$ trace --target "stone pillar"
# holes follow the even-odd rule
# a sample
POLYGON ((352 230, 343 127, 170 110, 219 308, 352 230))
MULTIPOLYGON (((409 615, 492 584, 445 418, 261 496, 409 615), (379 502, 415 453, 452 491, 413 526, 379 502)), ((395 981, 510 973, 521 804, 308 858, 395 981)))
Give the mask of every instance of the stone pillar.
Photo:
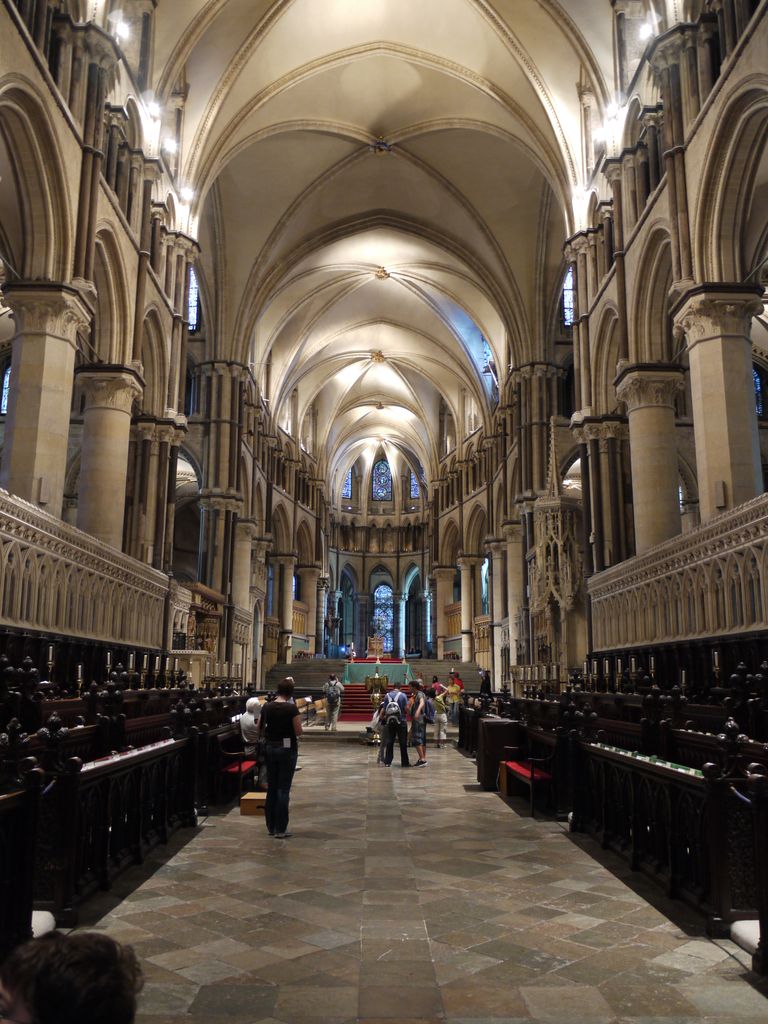
POLYGON ((357 619, 355 637, 355 646, 359 657, 363 657, 364 653, 367 648, 368 638, 370 634, 370 616, 369 612, 370 594, 359 594, 357 597, 357 619))
POLYGON ((636 550, 639 554, 679 533, 681 529, 678 492, 679 484, 677 449, 675 433, 675 396, 683 387, 682 370, 667 364, 641 365, 623 367, 617 380, 616 396, 626 404, 628 410, 636 550))
POLYGON ((676 314, 677 333, 685 337, 688 350, 701 521, 705 522, 718 513, 747 501, 762 491, 762 474, 752 370, 751 319, 764 311, 760 289, 707 285, 687 294, 676 314))
POLYGON ((78 494, 78 527, 119 550, 122 546, 122 540, 132 404, 141 393, 143 383, 134 371, 124 367, 88 365, 77 376, 86 398, 83 428, 83 439, 78 494))
POLYGON ((327 577, 320 576, 317 581, 316 586, 316 604, 315 627, 315 654, 324 654, 325 626, 327 611, 327 598, 329 587, 329 582, 327 577))
POLYGON ((235 530, 233 569, 233 576, 231 586, 232 602, 236 607, 250 612, 251 607, 250 592, 251 579, 252 545, 256 535, 256 526, 251 520, 238 520, 235 530))
POLYGON ((493 680, 494 688, 500 687, 503 674, 501 657, 503 620, 505 616, 504 564, 506 553, 506 546, 503 541, 497 539, 490 543, 492 562, 491 618, 493 634, 493 680))
POLYGON ((453 591, 453 582, 456 571, 451 567, 435 567, 432 572, 436 582, 436 629, 437 651, 436 655, 439 660, 443 660, 445 656, 445 642, 447 635, 447 625, 446 606, 452 603, 453 591))
POLYGON ((517 643, 520 639, 518 620, 518 615, 524 604, 524 594, 525 580, 523 572, 523 532, 521 524, 517 523, 504 524, 504 535, 506 542, 506 548, 507 570, 506 574, 507 590, 507 608, 509 619, 510 659, 511 664, 518 664, 520 651, 517 643))
POLYGON ((467 662, 472 661, 474 654, 474 642, 473 629, 475 610, 474 593, 475 595, 474 579, 476 560, 466 557, 459 560, 458 565, 461 577, 461 635, 462 661, 467 662))
POLYGON ((405 650, 405 616, 407 599, 405 595, 401 593, 394 593, 393 596, 393 657, 403 658, 405 650))
POLYGON ((316 645, 316 631, 318 596, 318 582, 320 574, 319 566, 305 566, 297 570, 301 580, 301 598, 307 605, 307 630, 309 646, 309 653, 314 654, 318 649, 316 645))
POLYGON ((17 334, 13 337, 10 388, 0 475, 0 485, 13 494, 44 507, 55 516, 61 514, 67 459, 67 451, 75 355, 78 331, 85 331, 91 317, 76 291, 63 286, 47 285, 17 285, 4 289, 4 298, 13 311, 17 334))
POLYGON ((421 653, 423 658, 427 657, 429 652, 428 648, 431 641, 431 633, 430 629, 431 621, 431 616, 432 594, 431 588, 427 587, 423 592, 422 597, 422 618, 421 641, 421 653))
POLYGON ((279 650, 283 655, 282 660, 290 664, 292 659, 293 611, 293 578, 296 561, 296 556, 282 556, 279 561, 281 567, 280 578, 281 591, 280 596, 280 629, 279 650))

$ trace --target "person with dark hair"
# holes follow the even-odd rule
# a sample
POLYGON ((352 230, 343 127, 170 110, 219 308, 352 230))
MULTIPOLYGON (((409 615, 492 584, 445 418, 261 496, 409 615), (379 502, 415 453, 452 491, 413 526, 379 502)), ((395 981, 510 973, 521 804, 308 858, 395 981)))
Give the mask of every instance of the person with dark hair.
POLYGON ((266 825, 270 835, 282 839, 292 835, 288 831, 290 790, 298 758, 298 738, 302 733, 300 713, 293 700, 294 682, 293 677, 287 677, 278 684, 276 699, 263 708, 260 720, 264 738, 267 769, 267 796, 265 810, 266 825))
POLYGON ((13 950, 0 967, 0 1020, 23 1024, 131 1024, 135 1020, 137 995, 142 985, 141 970, 133 950, 100 933, 75 933, 66 936, 58 932, 52 932, 42 937, 29 941, 13 950))

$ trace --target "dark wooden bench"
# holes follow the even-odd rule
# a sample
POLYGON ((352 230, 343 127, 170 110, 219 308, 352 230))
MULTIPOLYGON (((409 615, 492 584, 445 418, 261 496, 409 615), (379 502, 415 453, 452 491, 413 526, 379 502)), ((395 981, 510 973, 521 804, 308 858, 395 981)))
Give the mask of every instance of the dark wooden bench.
POLYGON ((504 747, 504 757, 499 768, 499 786, 501 794, 505 796, 513 796, 521 787, 528 790, 531 817, 535 817, 535 803, 537 793, 544 792, 551 804, 554 778, 557 736, 527 727, 525 731, 526 741, 524 745, 504 747), (544 754, 535 752, 551 746, 551 752, 544 754))
POLYGON ((233 795, 232 779, 237 781, 236 794, 241 797, 247 780, 254 789, 258 770, 258 761, 256 757, 245 753, 243 741, 238 728, 213 735, 210 746, 211 770, 213 777, 213 803, 223 803, 233 795))

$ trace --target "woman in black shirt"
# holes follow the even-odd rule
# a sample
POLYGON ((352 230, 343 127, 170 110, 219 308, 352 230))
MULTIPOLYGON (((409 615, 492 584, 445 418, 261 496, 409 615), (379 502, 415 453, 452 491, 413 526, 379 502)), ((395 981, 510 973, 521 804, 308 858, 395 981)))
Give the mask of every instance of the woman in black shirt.
POLYGON ((297 739, 302 733, 300 714, 293 700, 294 684, 292 677, 287 677, 277 686, 277 698, 263 708, 260 719, 262 732, 266 742, 265 748, 268 784, 265 815, 268 832, 277 838, 285 838, 291 835, 287 830, 288 824, 290 789, 296 766, 298 751, 297 739))

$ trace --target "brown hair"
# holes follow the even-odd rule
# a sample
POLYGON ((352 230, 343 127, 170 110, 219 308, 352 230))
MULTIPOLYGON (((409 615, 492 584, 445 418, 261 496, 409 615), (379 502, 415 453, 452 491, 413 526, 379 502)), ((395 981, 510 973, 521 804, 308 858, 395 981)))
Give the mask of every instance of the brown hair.
POLYGON ((278 696, 290 698, 294 692, 294 681, 293 677, 287 676, 277 684, 277 692, 278 696))
POLYGON ((108 936, 97 933, 75 933, 66 937, 57 931, 18 946, 0 966, 0 981, 12 996, 22 1001, 36 1024, 133 1024, 136 1011, 136 998, 143 982, 140 966, 131 947, 120 945, 108 936))

